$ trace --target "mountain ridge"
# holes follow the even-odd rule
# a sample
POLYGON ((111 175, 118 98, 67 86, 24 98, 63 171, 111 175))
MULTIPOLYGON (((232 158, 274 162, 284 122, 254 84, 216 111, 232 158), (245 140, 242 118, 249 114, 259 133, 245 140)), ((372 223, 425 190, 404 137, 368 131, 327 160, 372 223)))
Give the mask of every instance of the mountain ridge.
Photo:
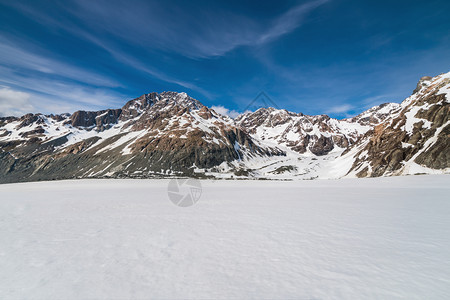
POLYGON ((0 182, 9 182, 77 178, 104 178, 180 176, 235 178, 298 179, 384 176, 417 173, 449 172, 449 157, 448 124, 450 89, 450 72, 433 77, 422 77, 412 95, 399 104, 389 103, 373 107, 354 117, 339 120, 325 115, 312 116, 274 108, 261 108, 254 112, 241 114, 234 119, 220 114, 185 93, 169 92, 149 93, 128 101, 121 108, 96 111, 77 111, 72 114, 47 115, 39 114, 27 114, 21 117, 0 117, 0 182), (410 159, 417 160, 413 168, 410 159), (421 149, 426 146, 432 150, 421 149))

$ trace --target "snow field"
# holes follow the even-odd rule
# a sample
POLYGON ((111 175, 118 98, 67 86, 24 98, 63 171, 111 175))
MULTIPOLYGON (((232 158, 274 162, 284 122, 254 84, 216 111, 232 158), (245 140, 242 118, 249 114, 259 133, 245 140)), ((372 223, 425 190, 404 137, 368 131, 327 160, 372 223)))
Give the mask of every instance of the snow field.
POLYGON ((172 298, 346 299, 446 299, 450 293, 450 226, 449 175, 430 175, 367 179, 350 179, 283 182, 279 181, 202 181, 203 191, 200 201, 192 207, 180 208, 170 203, 167 193, 168 180, 91 180, 6 184, 0 186, 0 299, 77 299, 172 298))

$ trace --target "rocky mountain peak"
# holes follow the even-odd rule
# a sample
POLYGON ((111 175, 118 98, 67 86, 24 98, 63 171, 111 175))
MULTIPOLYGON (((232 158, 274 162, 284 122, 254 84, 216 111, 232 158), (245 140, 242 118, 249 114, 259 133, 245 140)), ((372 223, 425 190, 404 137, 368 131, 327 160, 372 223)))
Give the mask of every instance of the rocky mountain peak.
POLYGON ((423 87, 428 85, 429 83, 433 78, 429 76, 425 76, 421 77, 417 84, 416 88, 414 89, 413 94, 418 92, 423 87))
POLYGON ((169 92, 163 92, 161 93, 153 93, 145 94, 135 99, 129 101, 122 107, 122 111, 121 120, 124 120, 137 117, 139 115, 149 110, 165 110, 170 109, 174 107, 183 108, 195 109, 199 109, 204 106, 197 100, 190 97, 185 93, 169 92))
POLYGON ((446 170, 450 165, 450 123, 449 119, 450 113, 450 72, 432 78, 424 76, 419 82, 418 87, 412 95, 406 99, 378 125, 368 132, 350 152, 354 151, 357 154, 353 156, 354 162, 350 172, 360 177, 424 173, 430 172, 435 169, 446 170))
POLYGON ((246 128, 251 129, 261 125, 268 126, 276 126, 280 124, 284 124, 292 120, 293 117, 303 116, 299 114, 292 112, 290 112, 284 109, 278 109, 271 107, 266 108, 260 108, 254 112, 249 112, 241 115, 236 118, 235 122, 246 128))
POLYGON ((273 108, 261 108, 254 112, 244 114, 234 119, 221 115, 184 93, 171 92, 149 93, 129 101, 121 108, 96 111, 78 111, 72 114, 51 115, 27 114, 21 117, 0 118, 0 182, 4 182, 95 177, 134 177, 145 178, 155 176, 180 175, 187 176, 228 176, 274 178, 335 178, 345 176, 356 176, 361 177, 440 172, 448 172, 450 164, 450 72, 431 78, 422 78, 417 91, 401 103, 386 103, 374 107, 353 118, 340 120, 324 115, 311 116, 273 108))
POLYGON ((401 105, 398 103, 384 103, 373 107, 352 118, 344 119, 350 122, 356 122, 362 125, 370 125, 372 126, 377 125, 384 121, 387 117, 392 115, 396 113, 401 109, 401 105))

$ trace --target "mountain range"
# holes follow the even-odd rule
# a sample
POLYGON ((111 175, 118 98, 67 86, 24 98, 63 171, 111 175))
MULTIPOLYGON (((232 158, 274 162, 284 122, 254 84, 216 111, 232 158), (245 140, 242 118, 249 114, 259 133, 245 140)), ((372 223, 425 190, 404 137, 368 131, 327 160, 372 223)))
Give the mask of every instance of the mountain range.
POLYGON ((450 165, 450 130, 449 115, 450 93, 450 72, 433 77, 422 77, 412 95, 400 103, 388 103, 376 106, 354 117, 340 120, 324 115, 311 116, 268 107, 242 114, 234 119, 220 114, 184 93, 168 92, 146 94, 127 102, 122 108, 97 111, 78 111, 72 114, 45 115, 41 114, 27 114, 21 117, 0 117, 0 183, 81 178, 149 178, 175 176, 207 178, 262 179, 302 179, 356 177, 370 177, 438 173, 448 173, 450 165))

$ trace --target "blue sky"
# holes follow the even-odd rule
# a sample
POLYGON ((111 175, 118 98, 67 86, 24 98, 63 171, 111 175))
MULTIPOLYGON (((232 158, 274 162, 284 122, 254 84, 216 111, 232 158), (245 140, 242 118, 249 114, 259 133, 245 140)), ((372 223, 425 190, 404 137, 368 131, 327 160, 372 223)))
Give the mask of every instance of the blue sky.
POLYGON ((326 113, 338 118, 354 115, 372 106, 386 102, 399 102, 410 95, 420 77, 448 72, 450 68, 450 0, 409 1, 356 1, 334 0, 290 1, 132 1, 101 0, 29 1, 0 0, 0 115, 20 115, 27 112, 57 113, 120 107, 128 100, 149 92, 175 91, 187 93, 208 106, 224 107, 232 113, 243 111, 259 92, 264 90, 279 107, 308 114, 326 113))

